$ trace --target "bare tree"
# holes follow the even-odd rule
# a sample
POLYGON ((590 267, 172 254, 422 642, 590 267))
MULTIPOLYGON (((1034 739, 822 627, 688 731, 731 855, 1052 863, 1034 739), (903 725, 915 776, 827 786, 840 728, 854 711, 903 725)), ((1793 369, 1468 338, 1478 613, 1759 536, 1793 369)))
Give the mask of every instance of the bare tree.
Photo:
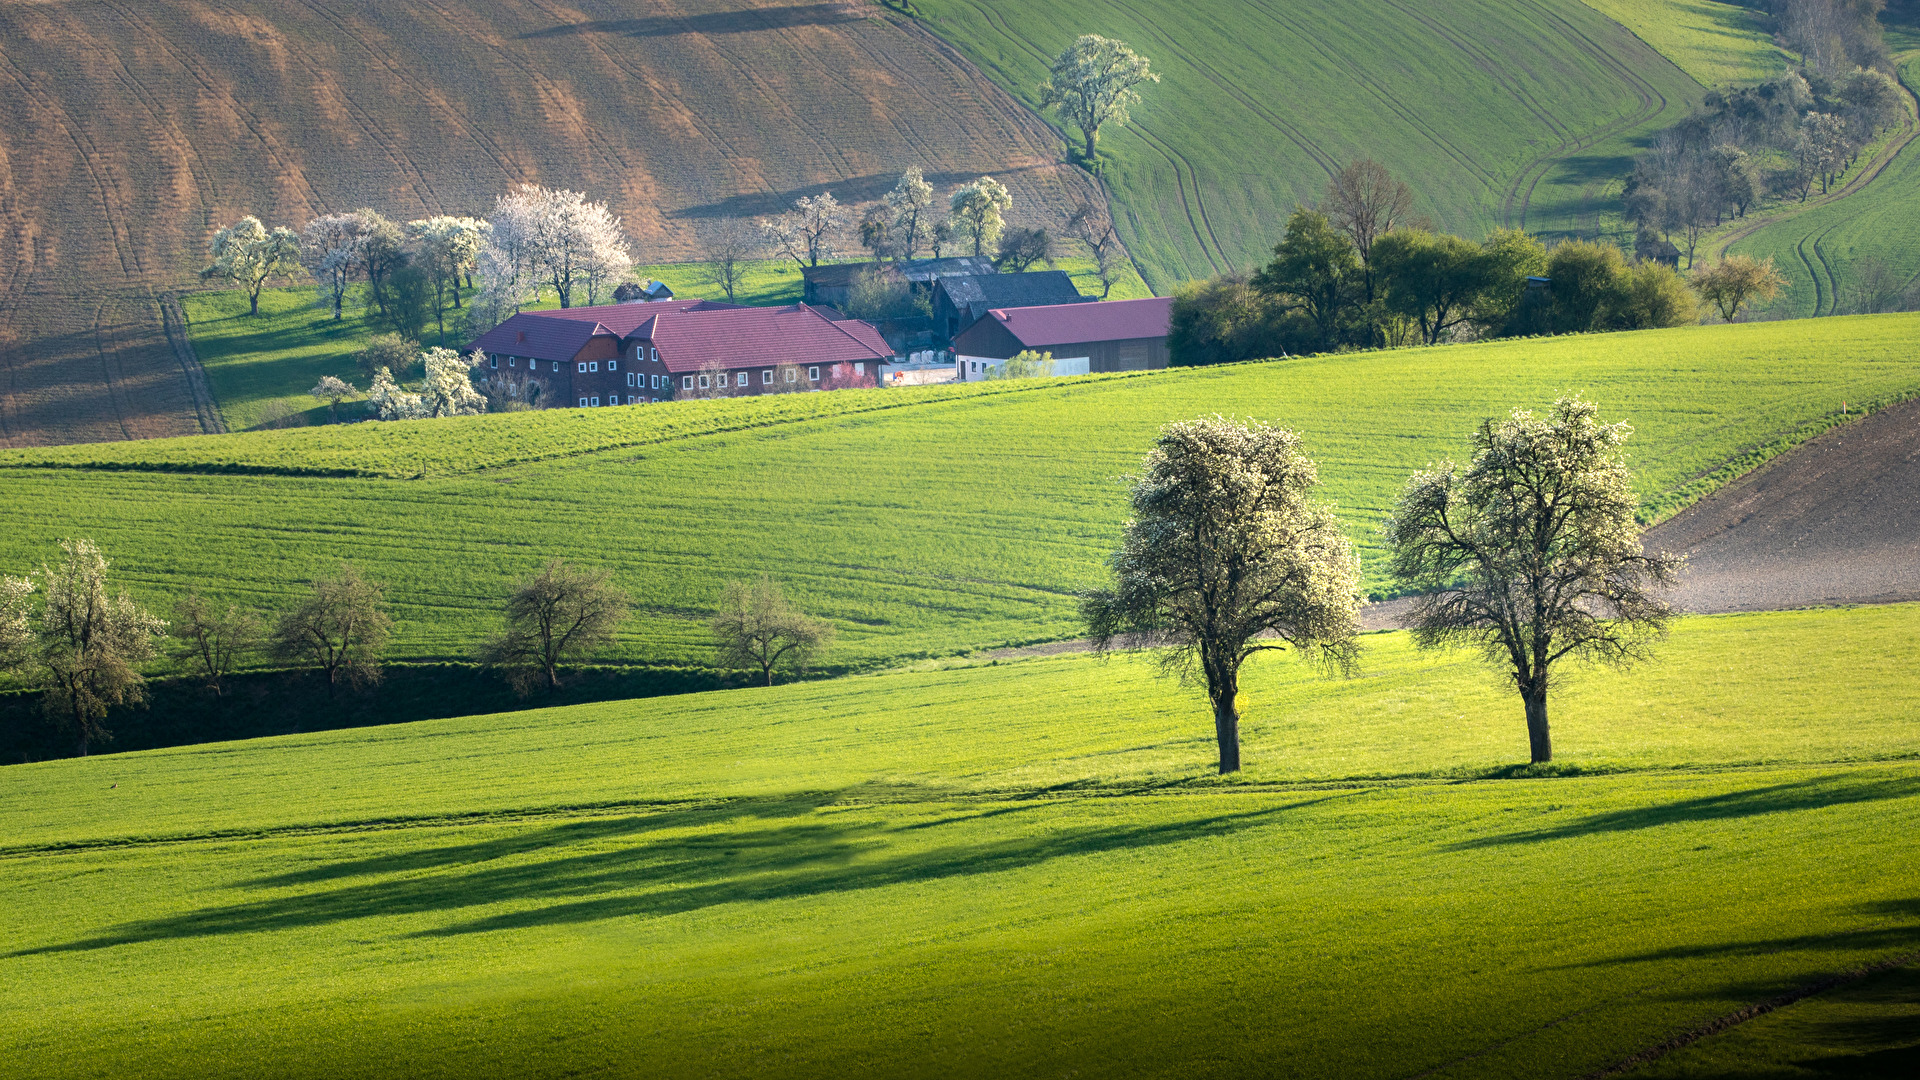
POLYGON ((559 688, 558 667, 612 643, 614 631, 628 616, 632 604, 628 594, 613 584, 610 570, 575 567, 555 558, 538 573, 516 584, 505 603, 506 630, 483 644, 478 651, 479 662, 502 671, 517 692, 525 694, 541 681, 549 691, 559 688))
POLYGON ((1620 447, 1632 432, 1626 423, 1602 424, 1595 405, 1577 397, 1560 398, 1544 419, 1518 409, 1506 420, 1485 420, 1473 438, 1474 456, 1463 472, 1448 460, 1412 476, 1382 530, 1399 581, 1419 594, 1407 621, 1420 648, 1473 645, 1493 664, 1507 669, 1523 701, 1533 763, 1553 759, 1547 706, 1554 665, 1568 655, 1622 667, 1645 658, 1664 635, 1673 610, 1656 594, 1674 582, 1681 561, 1669 555, 1643 553, 1631 475, 1620 447))
POLYGON ((1858 260, 1850 266, 1850 281, 1845 291, 1848 299, 1847 307, 1852 313, 1877 314, 1899 310, 1902 306, 1906 283, 1898 273, 1883 259, 1870 256, 1858 260))
POLYGON ((759 669, 767 685, 772 687, 776 670, 803 671, 810 661, 834 640, 833 624, 807 616, 786 599, 779 585, 764 575, 757 583, 728 582, 719 610, 709 623, 715 639, 718 665, 726 669, 759 669))
POLYGON ((803 267, 817 266, 822 259, 829 259, 837 255, 836 240, 849 221, 848 211, 828 191, 816 196, 798 198, 791 210, 769 219, 762 219, 759 224, 765 244, 780 256, 790 258, 803 267))
POLYGON ((1413 198, 1408 185, 1393 178, 1383 165, 1370 159, 1362 159, 1346 166, 1329 179, 1320 208, 1331 226, 1351 239, 1362 263, 1366 303, 1375 300, 1375 282, 1372 260, 1373 241, 1386 234, 1412 224, 1413 198))
POLYGON ((745 275, 745 263, 758 254, 758 235, 749 222, 738 218, 724 218, 717 222, 708 233, 704 242, 705 261, 700 269, 703 280, 721 289, 729 302, 734 302, 745 275))
POLYGON ((125 594, 109 595, 107 575, 109 564, 90 539, 60 541, 63 558, 59 566, 41 568, 46 582, 46 601, 38 634, 39 658, 50 683, 42 705, 48 716, 75 738, 78 755, 86 757, 93 743, 112 738, 102 723, 110 707, 145 701, 145 680, 137 668, 154 657, 156 638, 165 633, 166 624, 148 613, 125 594))
POLYGON ((1083 199, 1063 219, 1062 234, 1086 245, 1095 260, 1097 272, 1103 286, 1102 299, 1110 295, 1111 288, 1118 280, 1127 261, 1111 216, 1104 202, 1083 199))
POLYGON ((242 657, 260 648, 265 640, 265 623, 257 614, 232 604, 221 610, 191 590, 175 607, 169 630, 178 643, 174 651, 177 658, 194 668, 216 695, 223 693, 222 679, 231 673, 242 657))
POLYGON ((382 676, 380 659, 392 631, 392 622, 385 612, 382 586, 363 577, 352 565, 343 562, 337 575, 312 580, 310 593, 299 605, 279 617, 270 637, 273 656, 285 662, 311 664, 326 676, 329 697, 333 697, 342 681, 354 689, 377 683, 382 676))
POLYGON ((1131 638, 1160 649, 1160 668, 1185 683, 1204 680, 1214 713, 1221 774, 1240 769, 1238 679, 1243 663, 1256 652, 1293 647, 1341 670, 1350 670, 1357 654, 1359 565, 1351 543, 1331 509, 1310 499, 1318 474, 1294 433, 1257 422, 1240 422, 1217 416, 1164 426, 1129 495, 1133 518, 1126 523, 1122 545, 1109 559, 1115 585, 1083 594, 1081 607, 1094 647, 1101 654, 1131 638))

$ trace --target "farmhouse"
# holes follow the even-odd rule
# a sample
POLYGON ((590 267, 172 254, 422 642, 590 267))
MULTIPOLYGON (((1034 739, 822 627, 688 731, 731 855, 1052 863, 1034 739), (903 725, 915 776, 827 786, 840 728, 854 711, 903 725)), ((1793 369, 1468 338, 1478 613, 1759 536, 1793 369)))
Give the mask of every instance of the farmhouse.
POLYGON ((1168 366, 1167 338, 1172 298, 1162 298, 991 309, 953 338, 958 378, 968 381, 983 379, 991 368, 1025 350, 1049 352, 1054 356, 1054 374, 1063 375, 1164 368, 1168 366))
POLYGON ((1080 294, 1069 275, 1063 271, 1053 270, 1012 274, 991 273, 941 278, 933 287, 933 315, 935 327, 949 340, 992 309, 1078 303, 1093 300, 1080 294))
POLYGON ((699 300, 672 300, 517 313, 469 345, 487 357, 480 373, 490 393, 541 408, 642 404, 695 397, 731 396, 877 385, 878 366, 892 355, 871 325, 857 320, 836 320, 813 306, 751 307, 699 300))

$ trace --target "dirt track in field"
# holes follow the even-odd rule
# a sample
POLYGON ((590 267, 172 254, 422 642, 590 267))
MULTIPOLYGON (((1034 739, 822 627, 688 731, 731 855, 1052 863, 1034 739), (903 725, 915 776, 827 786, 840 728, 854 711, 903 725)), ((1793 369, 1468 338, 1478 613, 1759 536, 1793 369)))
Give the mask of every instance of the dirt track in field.
POLYGON ((849 203, 874 199, 915 163, 943 190, 989 172, 1009 185, 1018 219, 1042 220, 1091 188, 1050 129, 932 36, 868 3, 749 0, 171 0, 0 0, 0 447, 199 433, 206 412, 167 337, 161 302, 167 291, 190 286, 212 230, 249 212, 276 226, 368 204, 401 221, 434 213, 482 213, 514 182, 573 187, 607 200, 624 219, 642 263, 695 258, 700 226, 722 216, 757 216, 824 189, 849 203))

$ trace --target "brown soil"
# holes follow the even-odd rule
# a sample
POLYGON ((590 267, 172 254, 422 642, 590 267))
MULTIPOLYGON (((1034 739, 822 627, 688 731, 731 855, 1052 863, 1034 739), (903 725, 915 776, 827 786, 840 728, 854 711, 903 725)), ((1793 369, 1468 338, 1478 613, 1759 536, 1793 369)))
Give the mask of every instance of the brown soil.
POLYGON ((823 189, 850 203, 874 199, 910 164, 943 188, 992 172, 1010 187, 1017 217, 1042 221, 1092 187, 1048 127, 930 34, 867 3, 747 0, 382 0, 107 0, 81 4, 0 2, 0 447, 200 432, 194 389, 166 335, 161 296, 191 285, 212 230, 246 213, 294 227, 313 215, 370 205, 401 221, 434 213, 484 213, 494 196, 518 181, 572 187, 607 200, 624 219, 642 262, 695 258, 700 226, 718 217, 761 215, 823 189))

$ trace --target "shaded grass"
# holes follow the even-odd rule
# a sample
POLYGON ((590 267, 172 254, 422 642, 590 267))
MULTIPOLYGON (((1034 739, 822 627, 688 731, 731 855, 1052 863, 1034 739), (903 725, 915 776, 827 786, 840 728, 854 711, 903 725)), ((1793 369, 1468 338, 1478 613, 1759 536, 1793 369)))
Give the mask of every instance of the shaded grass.
POLYGON ((1707 89, 1763 81, 1788 69, 1797 59, 1773 42, 1760 12, 1748 7, 1714 0, 1584 0, 1588 5, 1626 27, 1707 89))
POLYGON ((1031 1075, 1576 1076, 1781 988, 1915 946, 1920 765, 1838 759, 1914 754, 1909 649, 1915 606, 1684 620, 1662 663, 1634 678, 1586 677, 1562 693, 1561 745, 1639 764, 1614 775, 1482 782, 1365 782, 1374 755, 1415 766, 1499 766, 1524 746, 1518 713, 1470 663, 1413 659, 1400 634, 1371 637, 1367 679, 1329 683, 1288 662, 1261 663, 1248 681, 1250 775, 1229 785, 1206 778, 1206 715, 1197 694, 1152 678, 1138 661, 1078 657, 343 732, 9 768, 0 798, 0 887, 10 906, 0 936, 0 1073, 63 1076, 1031 1075), (1843 705, 1817 690, 1844 682, 1859 692, 1843 705), (1755 753, 1778 764, 1732 768, 1755 753))

